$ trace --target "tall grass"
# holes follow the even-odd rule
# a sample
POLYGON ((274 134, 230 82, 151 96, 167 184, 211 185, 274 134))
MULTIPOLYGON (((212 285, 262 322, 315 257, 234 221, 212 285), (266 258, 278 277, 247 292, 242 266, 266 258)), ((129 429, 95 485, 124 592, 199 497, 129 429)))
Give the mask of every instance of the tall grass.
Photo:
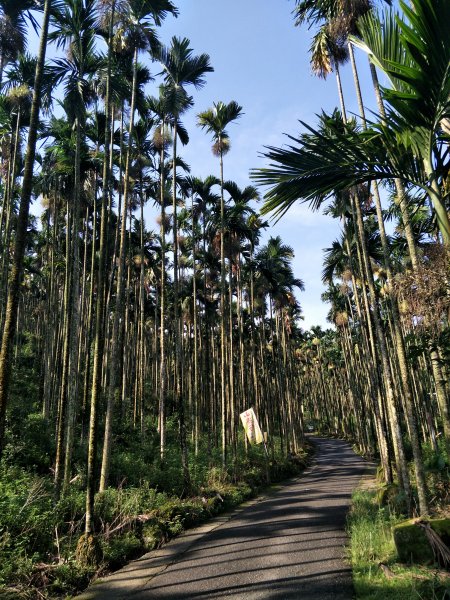
POLYGON ((348 519, 348 530, 350 538, 350 546, 349 551, 352 565, 356 599, 373 600, 446 600, 450 598, 450 579, 438 571, 427 567, 400 565, 397 561, 397 555, 392 532, 394 526, 405 518, 388 507, 380 507, 376 500, 376 492, 367 490, 357 490, 353 495, 353 503, 348 519))

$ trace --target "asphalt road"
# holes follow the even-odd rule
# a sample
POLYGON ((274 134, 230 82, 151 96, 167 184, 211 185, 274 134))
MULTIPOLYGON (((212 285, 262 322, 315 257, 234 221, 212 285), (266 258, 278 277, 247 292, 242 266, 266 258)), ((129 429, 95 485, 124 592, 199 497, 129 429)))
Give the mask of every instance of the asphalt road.
POLYGON ((156 599, 163 600, 210 599, 229 598, 251 600, 351 600, 353 593, 351 570, 345 560, 345 520, 352 492, 367 468, 367 464, 353 452, 348 444, 339 440, 313 438, 317 445, 315 463, 300 477, 290 482, 274 493, 238 511, 230 517, 225 516, 185 534, 162 549, 148 554, 102 582, 93 586, 82 596, 83 600, 117 600, 121 599, 146 600, 156 599))

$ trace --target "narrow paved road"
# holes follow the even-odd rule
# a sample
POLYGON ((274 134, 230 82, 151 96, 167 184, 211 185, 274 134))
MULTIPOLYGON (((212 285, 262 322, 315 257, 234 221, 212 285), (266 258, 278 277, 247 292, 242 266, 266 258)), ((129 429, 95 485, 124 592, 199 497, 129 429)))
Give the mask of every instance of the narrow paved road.
POLYGON ((169 600, 229 598, 251 600, 351 600, 353 593, 351 571, 344 558, 346 538, 344 527, 352 490, 356 487, 367 466, 362 459, 354 454, 348 444, 339 440, 313 438, 317 444, 316 461, 301 477, 289 483, 275 493, 237 512, 231 519, 226 517, 193 531, 170 543, 164 549, 148 554, 85 593, 82 599, 109 600, 129 599, 138 600, 169 600))

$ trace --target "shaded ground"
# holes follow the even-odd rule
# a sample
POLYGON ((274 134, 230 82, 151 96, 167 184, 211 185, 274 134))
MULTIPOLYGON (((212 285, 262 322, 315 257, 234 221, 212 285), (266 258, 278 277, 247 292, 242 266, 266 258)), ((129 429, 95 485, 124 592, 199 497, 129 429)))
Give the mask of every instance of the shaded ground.
POLYGON ((82 596, 82 600, 117 600, 122 599, 144 600, 159 599, 163 600, 236 598, 274 600, 351 600, 353 593, 351 570, 344 559, 346 537, 344 529, 346 515, 352 493, 368 465, 353 452, 348 444, 339 440, 313 438, 317 445, 316 462, 299 478, 292 481, 273 494, 236 511, 230 516, 221 517, 197 529, 189 531, 160 550, 149 553, 108 578, 94 585, 82 596))

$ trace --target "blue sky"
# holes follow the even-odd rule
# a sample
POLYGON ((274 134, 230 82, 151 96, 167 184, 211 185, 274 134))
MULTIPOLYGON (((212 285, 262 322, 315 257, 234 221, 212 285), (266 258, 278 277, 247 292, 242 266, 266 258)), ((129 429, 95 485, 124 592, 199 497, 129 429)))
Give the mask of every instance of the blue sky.
MULTIPOLYGON (((207 52, 216 72, 207 75, 207 84, 200 92, 194 92, 195 106, 183 119, 191 137, 189 145, 182 149, 182 155, 190 165, 193 173, 202 177, 218 173, 217 159, 212 155, 210 139, 195 125, 197 113, 211 106, 213 102, 235 100, 242 105, 245 113, 237 123, 230 126, 231 149, 225 160, 225 178, 234 179, 241 187, 250 184, 249 169, 265 165, 261 153, 267 145, 281 146, 287 142, 285 132, 294 135, 300 131, 299 119, 314 125, 317 113, 322 110, 331 111, 338 103, 334 74, 325 81, 314 76, 309 66, 309 47, 313 32, 306 27, 295 28, 291 12, 294 6, 293 0, 177 0, 180 13, 178 19, 168 18, 162 27, 161 38, 168 44, 172 35, 188 37, 196 53, 207 52)), ((317 324, 327 327, 326 316, 329 308, 321 302, 320 296, 324 289, 321 280, 323 248, 328 247, 339 234, 339 225, 335 220, 318 213, 313 213, 306 205, 297 204, 278 224, 272 224, 265 237, 278 235, 295 250, 294 274, 305 282, 306 290, 298 295, 304 311, 304 329, 317 324)), ((342 73, 349 111, 356 111, 350 66, 345 66, 342 73)), ((371 104, 372 98, 366 78, 368 74, 366 59, 363 55, 360 59, 363 85, 368 91, 365 101, 371 104)))
MULTIPOLYGON (((243 108, 244 114, 239 121, 228 128, 231 140, 231 150, 225 158, 225 178, 234 180, 241 188, 252 183, 249 177, 250 169, 264 166, 263 152, 265 146, 281 146, 287 142, 286 134, 296 135, 300 130, 299 120, 315 125, 317 112, 334 110, 338 103, 334 74, 326 80, 315 77, 311 72, 309 61, 309 48, 313 32, 306 27, 295 28, 292 16, 293 0, 173 0, 179 9, 179 18, 168 17, 159 32, 161 40, 168 45, 173 35, 190 38, 194 53, 208 53, 215 71, 207 75, 207 83, 201 91, 190 90, 196 104, 182 119, 190 135, 190 143, 179 151, 190 167, 193 175, 203 177, 212 174, 218 175, 218 162, 211 152, 211 139, 196 126, 196 114, 212 106, 212 102, 236 100, 243 108)), ((339 235, 339 223, 321 213, 313 213, 306 205, 296 204, 279 223, 272 223, 263 238, 262 243, 270 236, 279 235, 295 252, 294 266, 295 276, 304 280, 306 291, 298 294, 304 313, 303 327, 307 329, 313 325, 330 326, 325 319, 329 307, 321 302, 320 296, 324 289, 321 280, 323 249, 329 246, 339 235)), ((345 98, 349 114, 357 111, 350 66, 346 65, 342 71, 345 98)), ((373 97, 368 80, 369 73, 365 56, 358 56, 365 103, 373 109, 373 97)), ((149 206, 146 210, 146 224, 149 229, 156 228, 156 210, 149 206)), ((149 64, 152 73, 155 77, 160 70, 157 64, 149 64)), ((156 77, 153 90, 149 87, 148 92, 156 94, 160 79, 156 77)), ((30 50, 35 52, 36 36, 31 35, 30 50)), ((50 60, 55 54, 55 48, 50 48, 48 54, 50 60)), ((35 205, 32 212, 39 213, 39 207, 35 205)))

